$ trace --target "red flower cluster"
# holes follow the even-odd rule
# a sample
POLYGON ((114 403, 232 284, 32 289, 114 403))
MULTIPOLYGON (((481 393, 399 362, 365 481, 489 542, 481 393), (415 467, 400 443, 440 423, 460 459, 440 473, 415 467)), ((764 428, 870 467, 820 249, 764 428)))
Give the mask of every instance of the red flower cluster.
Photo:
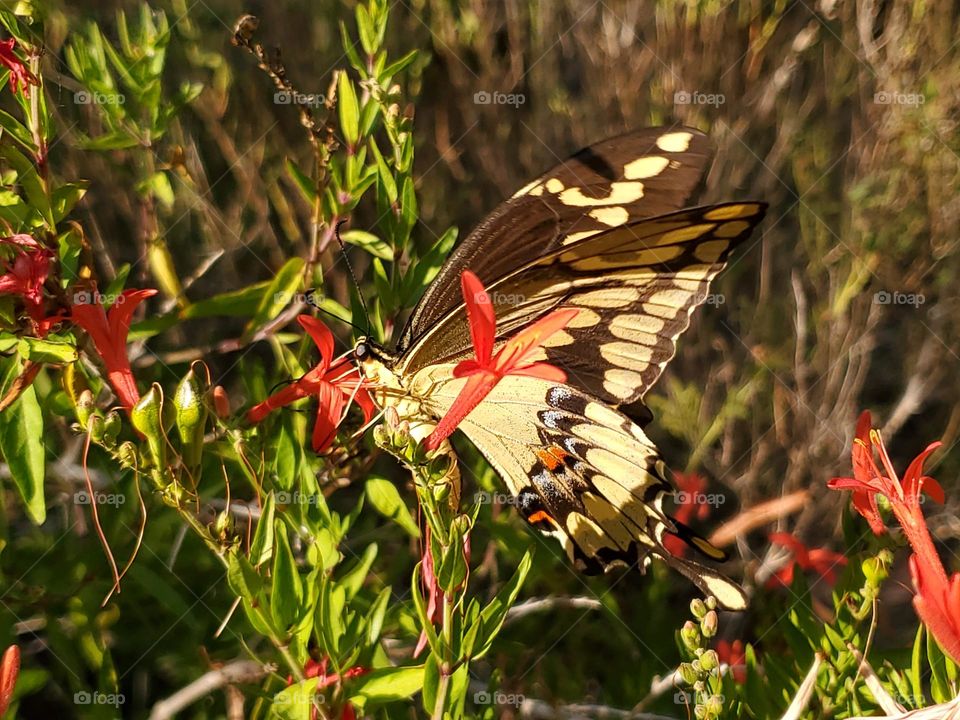
POLYGON ((39 80, 26 66, 23 62, 14 52, 16 41, 12 38, 5 40, 0 40, 0 66, 4 66, 10 71, 9 84, 12 92, 17 93, 22 86, 24 96, 29 97, 29 85, 39 86, 39 80))
POLYGON ((716 647, 716 653, 721 663, 727 664, 736 682, 741 684, 746 682, 747 670, 743 642, 739 639, 732 642, 725 640, 718 640, 716 647))
POLYGON ((366 423, 373 417, 375 405, 357 368, 345 358, 334 359, 334 336, 324 323, 310 315, 299 315, 298 320, 320 350, 321 361, 302 377, 247 411, 247 419, 254 424, 260 422, 273 410, 310 396, 317 396, 318 408, 312 436, 312 447, 316 453, 325 452, 333 442, 337 430, 345 417, 345 412, 351 400, 355 400, 363 412, 366 423))
POLYGON ((886 531, 877 502, 878 494, 886 498, 914 553, 910 559, 910 568, 916 593, 913 602, 917 614, 946 653, 955 661, 960 662, 960 573, 948 578, 934 546, 920 506, 922 492, 941 504, 944 500, 944 492, 936 480, 923 474, 923 461, 942 444, 933 442, 909 465, 901 481, 896 474, 879 433, 871 427, 870 413, 864 412, 859 418, 852 450, 853 477, 831 479, 827 485, 832 489, 852 489, 854 507, 868 522, 872 530, 879 535, 886 531), (882 468, 877 464, 875 457, 879 457, 882 468))
POLYGON ((782 546, 790 551, 792 559, 772 576, 767 583, 767 587, 785 586, 789 587, 792 583, 796 567, 814 572, 830 585, 836 583, 836 575, 834 568, 839 565, 847 565, 847 558, 843 555, 824 548, 810 549, 792 534, 781 532, 769 534, 769 540, 774 544, 782 546))
POLYGON ((451 434, 462 420, 479 405, 503 378, 509 375, 525 375, 560 383, 567 381, 565 372, 549 363, 532 361, 534 354, 549 337, 566 327, 580 311, 575 308, 556 310, 515 334, 494 355, 493 350, 496 338, 496 319, 492 303, 479 278, 468 269, 461 274, 461 285, 468 318, 475 359, 461 361, 454 368, 453 377, 469 378, 445 416, 426 440, 426 449, 433 451, 451 434))
POLYGON ((49 275, 50 267, 54 254, 51 250, 40 245, 35 238, 26 234, 18 234, 0 238, 0 245, 14 248, 13 259, 2 263, 3 273, 0 277, 0 294, 11 294, 19 298, 33 325, 34 334, 41 338, 48 334, 54 325, 62 319, 59 314, 50 317, 46 315, 43 290, 44 285, 49 275))
POLYGON ((139 401, 140 395, 133 376, 127 353, 127 338, 134 311, 141 302, 157 293, 156 289, 129 289, 120 294, 111 305, 108 313, 96 292, 89 293, 96 302, 72 305, 72 320, 87 332, 106 367, 108 379, 123 407, 128 411, 139 401))

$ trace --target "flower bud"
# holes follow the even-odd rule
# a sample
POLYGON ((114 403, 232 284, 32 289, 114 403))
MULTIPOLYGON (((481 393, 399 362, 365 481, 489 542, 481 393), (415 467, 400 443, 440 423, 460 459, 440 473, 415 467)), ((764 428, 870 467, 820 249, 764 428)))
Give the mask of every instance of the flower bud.
POLYGON ((698 598, 696 598, 691 601, 690 608, 691 612, 696 619, 702 620, 706 614, 708 609, 704 601, 698 598))
POLYGON ((692 621, 686 621, 680 632, 682 642, 687 649, 692 653, 700 644, 701 636, 698 626, 692 621))
POLYGON ((699 675, 690 663, 681 663, 678 668, 678 672, 680 676, 686 684, 691 686, 699 680, 699 675))
POLYGON ((122 443, 117 450, 117 455, 120 462, 121 466, 127 469, 132 469, 137 467, 138 461, 137 449, 134 443, 128 440, 122 443))
POLYGON ((715 650, 709 649, 704 652, 699 658, 699 662, 702 669, 708 673, 719 667, 719 659, 715 650))
POLYGON ((712 596, 708 596, 705 600, 706 607, 710 610, 715 610, 717 607, 717 602, 716 598, 712 596))
POLYGON ((76 417, 78 422, 82 428, 87 428, 90 416, 96 411, 96 407, 94 397, 92 393, 89 389, 84 389, 77 399, 76 404, 76 417))
POLYGON ((712 695, 705 701, 705 706, 709 717, 720 717, 723 711, 723 701, 721 696, 717 695, 712 695))
POLYGON ((87 429, 93 442, 100 444, 103 442, 103 438, 105 427, 105 422, 103 417, 95 414, 90 416, 88 420, 87 429))
POLYGON ((218 385, 213 388, 211 392, 214 410, 218 418, 225 419, 229 417, 231 413, 230 408, 230 402, 229 397, 225 389, 222 386, 218 385))
POLYGON ((106 416, 104 420, 103 437, 103 443, 105 447, 110 448, 114 447, 117 439, 122 428, 122 420, 120 414, 115 410, 111 410, 106 416))
POLYGON ((708 638, 712 637, 716 634, 718 625, 718 616, 716 610, 709 610, 700 623, 700 627, 704 637, 708 638))
POLYGON ((203 400, 205 387, 209 382, 209 372, 203 361, 196 361, 178 385, 173 400, 175 412, 175 423, 181 445, 180 450, 185 466, 191 469, 197 468, 200 464, 203 447, 203 441, 208 413, 207 405, 203 400))
POLYGON ((166 442, 162 424, 163 392, 161 387, 158 383, 154 383, 151 388, 130 411, 131 419, 134 426, 147 441, 152 461, 157 468, 164 468, 166 464, 166 442))

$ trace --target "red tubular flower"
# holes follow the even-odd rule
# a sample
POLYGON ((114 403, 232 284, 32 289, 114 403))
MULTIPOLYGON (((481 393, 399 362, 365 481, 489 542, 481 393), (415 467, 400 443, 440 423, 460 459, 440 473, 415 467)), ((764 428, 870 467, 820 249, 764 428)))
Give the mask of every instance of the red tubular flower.
POLYGON ((38 336, 43 337, 60 318, 59 315, 47 319, 44 307, 43 287, 49 274, 53 252, 43 247, 31 235, 19 234, 0 238, 0 245, 13 246, 16 253, 12 261, 4 264, 5 273, 0 278, 0 294, 12 294, 21 299, 27 312, 34 324, 34 328, 38 336))
POLYGON ((921 491, 940 504, 944 501, 944 492, 937 481, 923 474, 923 462, 941 443, 932 443, 911 462, 901 481, 896 474, 879 433, 871 428, 870 413, 864 412, 859 418, 852 454, 854 478, 834 478, 827 483, 831 489, 852 489, 854 508, 867 519, 875 533, 880 534, 885 531, 876 500, 878 493, 886 498, 914 553, 910 559, 910 569, 916 594, 913 603, 918 616, 946 653, 955 661, 960 662, 960 573, 948 577, 936 551, 920 507, 921 491), (873 451, 879 456, 883 470, 876 464, 873 451))
POLYGON ((22 86, 25 97, 29 97, 29 85, 39 86, 39 79, 28 69, 24 63, 14 52, 16 44, 15 39, 11 38, 6 40, 0 40, 0 65, 4 66, 10 70, 9 84, 12 92, 17 93, 22 86))
POLYGON ((564 371, 548 363, 532 361, 534 354, 550 336, 566 327, 580 311, 572 308, 554 311, 515 334, 494 355, 493 351, 496 335, 496 320, 492 303, 479 278, 468 269, 461 274, 462 291, 467 311, 475 359, 460 361, 452 371, 455 378, 469 378, 445 416, 426 440, 426 448, 433 451, 453 432, 459 424, 494 388, 507 375, 523 375, 536 377, 554 382, 566 382, 566 375, 564 371))
MULTIPOLYGON (((108 313, 101 302, 73 304, 71 319, 89 335, 106 368, 108 379, 123 407, 129 411, 141 398, 134 379, 127 354, 127 336, 134 311, 143 300, 157 293, 156 289, 129 289, 120 294, 110 308, 108 313)), ((99 295, 94 293, 95 299, 99 299, 99 295)))
POLYGON ((793 558, 767 581, 767 587, 772 587, 780 585, 788 586, 792 584, 795 569, 798 565, 802 570, 809 570, 814 572, 830 585, 836 583, 836 574, 834 568, 838 565, 847 565, 847 559, 844 555, 822 548, 810 549, 792 534, 780 532, 770 534, 769 539, 772 543, 788 549, 793 558))
POLYGON ((319 402, 317 414, 312 436, 312 446, 315 452, 320 453, 328 450, 344 417, 346 408, 351 399, 355 400, 363 412, 366 423, 372 418, 375 409, 373 401, 357 368, 345 359, 333 360, 334 340, 332 332, 319 320, 309 315, 299 315, 298 320, 317 346, 321 356, 321 361, 302 377, 266 399, 249 410, 246 417, 252 423, 259 423, 273 410, 310 396, 316 396, 319 402))
POLYGON ((727 664, 736 682, 742 684, 746 682, 747 671, 744 648, 742 641, 738 639, 732 642, 725 640, 719 640, 715 649, 720 662, 727 664))
MULTIPOLYGON (((698 502, 698 498, 703 497, 707 488, 707 480, 697 473, 674 473, 674 482, 677 490, 674 494, 677 506, 673 514, 674 519, 686 525, 693 519, 703 520, 710 514, 709 504, 705 502, 698 502)), ((678 536, 668 534, 663 537, 663 545, 673 556, 682 557, 688 551, 689 545, 678 536)))

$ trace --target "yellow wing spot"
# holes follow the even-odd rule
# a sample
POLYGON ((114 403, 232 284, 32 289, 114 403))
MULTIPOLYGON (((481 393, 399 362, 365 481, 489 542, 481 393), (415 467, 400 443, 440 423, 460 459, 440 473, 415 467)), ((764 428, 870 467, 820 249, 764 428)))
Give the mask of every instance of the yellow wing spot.
POLYGON ((658 291, 644 301, 644 309, 646 310, 648 306, 664 306, 673 308, 677 310, 687 307, 690 302, 690 293, 686 291, 678 289, 658 291))
POLYGON ((659 335, 643 331, 630 326, 614 322, 610 324, 609 329, 611 334, 620 339, 628 341, 632 343, 653 346, 657 345, 659 341, 659 335))
POLYGON ((658 138, 656 142, 657 147, 666 152, 683 152, 687 150, 693 138, 692 134, 688 132, 675 132, 673 133, 668 133, 658 138))
POLYGON ((581 496, 581 500, 590 517, 598 522, 607 533, 622 549, 626 550, 633 540, 633 535, 624 524, 621 515, 613 505, 605 499, 589 492, 584 492, 581 496))
POLYGON ((567 328, 578 328, 591 327, 600 322, 601 317, 597 312, 585 308, 581 308, 576 316, 568 323, 567 328))
POLYGON ((606 360, 620 367, 642 369, 652 360, 652 350, 647 346, 634 344, 629 342, 618 341, 605 343, 600 346, 600 354, 606 360))
POLYGON ((632 203, 641 199, 644 194, 644 185, 640 182, 630 181, 626 182, 612 182, 610 188, 610 193, 607 197, 593 198, 585 196, 580 188, 570 188, 562 191, 559 195, 560 201, 566 205, 578 207, 590 207, 610 205, 622 205, 632 203))
POLYGON ((584 231, 571 234, 563 239, 562 245, 566 245, 571 244, 590 237, 596 235, 597 231, 590 230, 592 231, 584 231))
POLYGON ((720 238, 730 238, 739 236, 751 227, 749 222, 738 220, 739 221, 726 222, 721 225, 714 231, 714 235, 720 238))
POLYGON ((576 298, 576 304, 588 307, 605 308, 615 308, 627 306, 639 300, 640 294, 636 288, 628 287, 610 288, 588 292, 576 298))
POLYGON ((589 557, 595 555, 599 550, 605 547, 616 548, 612 541, 597 524, 589 518, 579 512, 570 512, 566 519, 567 529, 574 540, 589 557))
POLYGON ((712 263, 718 261, 723 252, 730 246, 728 242, 721 240, 713 240, 700 243, 694 250, 694 254, 697 259, 706 263, 712 263))
POLYGON ((628 478, 637 474, 638 468, 633 464, 611 451, 603 448, 590 448, 587 452, 586 457, 587 461, 597 469, 602 474, 609 477, 618 478, 628 478))
POLYGON ((623 314, 615 317, 611 324, 611 330, 616 333, 617 328, 621 328, 632 331, 656 334, 660 333, 665 326, 665 322, 661 319, 640 314, 623 314))
POLYGON ((684 243, 698 238, 713 230, 717 225, 710 223, 708 224, 702 224, 690 225, 674 230, 662 234, 656 244, 660 246, 678 243, 684 243))
POLYGON ((590 211, 589 215, 598 221, 608 226, 613 227, 622 225, 629 220, 629 213, 624 207, 598 208, 590 211))
POLYGON ((545 186, 547 191, 554 194, 559 193, 564 190, 564 184, 559 179, 555 178, 551 178, 546 182, 545 186))
POLYGON ((624 167, 624 178, 628 180, 640 180, 649 178, 658 175, 668 166, 670 161, 667 158, 658 156, 650 156, 636 159, 628 163, 624 167))
POLYGON ((553 347, 561 347, 573 344, 575 342, 575 338, 569 333, 563 330, 557 332, 544 342, 544 346, 553 347))
POLYGON ((703 217, 708 220, 728 220, 745 217, 751 217, 757 214, 759 207, 756 203, 745 203, 732 205, 716 208, 706 212, 703 217))
POLYGON ((524 186, 517 191, 513 194, 512 198, 516 198, 524 195, 531 194, 542 194, 542 188, 540 189, 540 193, 534 193, 533 191, 537 188, 539 184, 539 180, 534 180, 524 186))

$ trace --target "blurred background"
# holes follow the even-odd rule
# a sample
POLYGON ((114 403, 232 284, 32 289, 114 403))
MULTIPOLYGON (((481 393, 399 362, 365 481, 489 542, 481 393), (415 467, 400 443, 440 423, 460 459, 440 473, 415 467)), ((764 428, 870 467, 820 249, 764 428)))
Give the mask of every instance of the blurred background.
MULTIPOLYGON (((945 487, 948 505, 927 511, 936 537, 953 547, 960 532, 954 500, 959 453, 951 449, 960 434, 958 235, 960 212, 960 60, 954 3, 863 0, 859 2, 628 2, 624 0, 396 0, 387 39, 394 56, 422 50, 404 92, 414 116, 417 186, 421 218, 414 237, 426 249, 452 224, 464 236, 483 215, 522 185, 582 146, 631 128, 679 121, 710 133, 718 151, 701 200, 762 199, 770 204, 768 218, 714 287, 720 302, 700 309, 650 402, 658 419, 649 429, 673 469, 700 473, 724 500, 699 527, 707 532, 755 504, 805 489, 809 498, 797 511, 731 545, 738 577, 761 563, 767 532, 778 528, 825 545, 840 537, 845 496, 825 490, 828 478, 849 473, 850 440, 859 410, 871 409, 899 468, 936 438, 947 446, 928 469, 945 487)), ((168 245, 189 297, 197 299, 271 277, 287 258, 307 254, 310 213, 284 167, 288 158, 308 167, 311 153, 296 112, 275 100, 274 88, 249 55, 230 45, 235 21, 246 12, 260 17, 257 40, 280 51, 290 79, 303 93, 324 94, 342 57, 339 23, 352 23, 352 2, 172 0, 149 4, 166 12, 172 26, 167 75, 171 88, 186 80, 204 86, 153 149, 156 165, 177 178, 169 205, 158 210, 168 245)), ((593 703, 629 708, 648 693, 653 676, 667 672, 675 658, 658 658, 651 648, 670 647, 688 591, 635 575, 586 581, 570 572, 558 549, 533 540, 507 507, 484 510, 498 519, 475 533, 474 554, 494 584, 529 544, 538 544, 537 564, 522 597, 586 596, 600 602, 585 608, 563 606, 523 616, 507 627, 487 663, 503 689, 550 703, 593 703)), ((213 635, 232 600, 215 564, 187 539, 174 580, 165 558, 144 551, 114 609, 121 622, 112 657, 133 716, 235 647, 236 639, 213 635)), ((66 129, 50 154, 55 174, 92 182, 78 212, 107 278, 118 261, 135 262, 151 232, 134 189, 133 156, 79 149, 79 135, 97 135, 96 116, 82 101, 64 59, 67 36, 94 22, 115 43, 117 9, 139 14, 136 2, 43 0, 47 29, 44 74, 66 129)), ((111 618, 93 613, 95 590, 85 601, 86 575, 105 571, 90 532, 57 553, 76 554, 78 574, 68 580, 25 560, 11 591, 19 602, 77 614, 49 635, 65 657, 84 652, 77 635, 111 627, 111 618)), ((216 342, 239 335, 244 324, 198 322, 151 339, 151 349, 134 364, 147 377, 203 353, 237 404, 254 399, 229 373, 239 357, 216 342)), ((724 637, 764 642, 755 629, 776 620, 776 608, 723 621, 724 637)), ((402 587, 418 554, 401 540, 386 569, 402 587)), ((348 278, 328 248, 326 288, 348 305, 348 278)), ((147 545, 168 547, 178 530, 171 518, 151 523, 147 545)), ((892 583, 884 613, 909 613, 909 594, 892 583)), ((498 487, 490 475, 468 473, 465 497, 498 487)), ((375 220, 375 208, 361 205, 351 219, 351 228, 364 229, 375 220)), ((356 539, 390 538, 373 517, 356 539)), ((152 285, 146 263, 138 264, 129 285, 152 285)), ((886 623, 877 643, 897 646, 896 623, 886 623)), ((363 277, 370 256, 357 252, 354 269, 363 277)), ((193 707, 194 717, 219 716, 213 707, 193 707)))

